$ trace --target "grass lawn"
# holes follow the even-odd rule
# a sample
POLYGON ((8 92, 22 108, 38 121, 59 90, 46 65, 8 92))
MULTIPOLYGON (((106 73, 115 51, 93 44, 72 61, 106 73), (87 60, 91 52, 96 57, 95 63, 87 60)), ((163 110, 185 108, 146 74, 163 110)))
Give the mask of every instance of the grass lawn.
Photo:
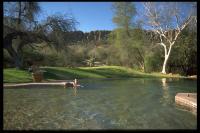
MULTIPOLYGON (((88 78, 136 78, 143 77, 141 78, 156 77, 173 77, 183 78, 182 76, 176 75, 164 75, 160 73, 145 73, 129 68, 117 66, 102 66, 98 67, 79 67, 75 68, 59 67, 41 67, 41 69, 45 71, 44 74, 44 79, 48 81, 53 80, 71 80, 75 78, 79 79, 88 78)), ((18 70, 14 68, 3 69, 3 78, 4 83, 17 83, 28 82, 32 82, 32 78, 31 73, 30 73, 26 70, 18 70)))
POLYGON ((32 78, 31 73, 30 73, 27 71, 22 70, 18 70, 14 68, 10 68, 6 69, 3 69, 3 79, 4 83, 17 83, 28 82, 32 82, 32 78))

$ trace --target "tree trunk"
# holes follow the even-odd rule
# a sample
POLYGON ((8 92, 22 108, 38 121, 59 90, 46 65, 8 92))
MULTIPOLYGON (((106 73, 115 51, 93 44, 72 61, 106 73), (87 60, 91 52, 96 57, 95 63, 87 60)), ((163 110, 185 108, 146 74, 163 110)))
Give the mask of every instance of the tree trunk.
POLYGON ((165 55, 165 59, 163 64, 162 71, 161 73, 166 74, 166 66, 168 59, 169 56, 165 55))
POLYGON ((8 47, 6 49, 12 58, 15 64, 15 67, 18 69, 23 69, 23 60, 21 56, 14 50, 12 46, 8 47))
POLYGON ((15 61, 15 65, 17 69, 23 69, 24 68, 23 65, 23 59, 21 57, 17 56, 18 57, 14 57, 15 61))
POLYGON ((126 27, 126 32, 128 36, 129 37, 130 37, 129 28, 127 24, 126 27))
POLYGON ((170 43, 169 49, 167 52, 167 48, 165 44, 163 43, 160 44, 164 47, 165 54, 165 57, 163 65, 162 72, 160 73, 166 74, 166 67, 169 56, 171 52, 172 47, 174 44, 174 42, 170 43))

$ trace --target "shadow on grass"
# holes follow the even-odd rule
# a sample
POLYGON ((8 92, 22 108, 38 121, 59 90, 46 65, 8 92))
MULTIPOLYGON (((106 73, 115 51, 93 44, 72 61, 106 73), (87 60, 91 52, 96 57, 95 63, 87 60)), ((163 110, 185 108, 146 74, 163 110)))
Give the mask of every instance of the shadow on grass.
POLYGON ((61 80, 65 78, 63 75, 59 75, 55 73, 57 72, 53 73, 55 72, 50 72, 48 71, 44 73, 44 78, 47 79, 56 79, 61 80))
POLYGON ((43 69, 47 72, 44 72, 44 75, 43 75, 45 79, 56 79, 60 80, 65 79, 69 79, 73 77, 73 74, 65 71, 52 68, 45 68, 43 69))
POLYGON ((32 78, 30 73, 23 71, 11 70, 7 70, 9 71, 4 71, 3 74, 3 82, 6 83, 16 83, 31 82, 32 80, 32 78))
POLYGON ((47 79, 57 79, 61 80, 66 79, 83 78, 87 78, 98 77, 98 75, 91 75, 91 73, 85 73, 75 69, 67 68, 45 68, 43 69, 47 72, 44 72, 44 78, 47 79))
POLYGON ((68 79, 79 78, 79 79, 84 78, 128 78, 141 77, 141 75, 132 73, 128 73, 127 71, 120 69, 114 68, 101 68, 86 70, 88 69, 72 68, 43 68, 46 72, 44 74, 45 79, 60 79, 60 80, 64 79, 68 79))
POLYGON ((102 76, 106 78, 128 78, 135 77, 134 75, 126 72, 126 71, 120 69, 114 68, 116 69, 110 68, 100 68, 92 70, 83 69, 77 68, 78 71, 80 71, 94 74, 102 76))

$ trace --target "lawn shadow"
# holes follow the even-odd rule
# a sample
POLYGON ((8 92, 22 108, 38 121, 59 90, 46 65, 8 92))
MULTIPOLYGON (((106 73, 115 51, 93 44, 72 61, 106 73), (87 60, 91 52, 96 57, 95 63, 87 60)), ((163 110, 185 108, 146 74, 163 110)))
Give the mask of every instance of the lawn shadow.
POLYGON ((109 68, 105 68, 91 69, 89 70, 85 69, 75 68, 79 71, 86 72, 98 75, 100 75, 106 78, 128 78, 135 77, 135 75, 130 74, 123 70, 115 68, 116 69, 109 68))
POLYGON ((139 74, 127 73, 127 71, 116 68, 102 68, 92 69, 86 70, 88 69, 74 68, 67 69, 65 68, 43 68, 46 72, 44 74, 45 79, 60 79, 58 80, 67 79, 80 78, 78 79, 85 78, 129 78, 140 77, 140 75, 139 74))

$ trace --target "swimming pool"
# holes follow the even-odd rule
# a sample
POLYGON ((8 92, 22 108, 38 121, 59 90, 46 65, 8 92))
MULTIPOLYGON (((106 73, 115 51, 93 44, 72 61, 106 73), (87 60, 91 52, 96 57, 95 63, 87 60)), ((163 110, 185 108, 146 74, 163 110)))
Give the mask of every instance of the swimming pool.
POLYGON ((3 125, 4 129, 44 129, 48 130, 65 129, 197 129, 197 116, 191 112, 187 111, 176 106, 174 99, 176 93, 183 92, 197 92, 197 80, 180 79, 136 78, 132 79, 88 79, 80 80, 80 84, 84 86, 84 87, 78 89, 58 87, 44 87, 9 89, 4 89, 3 101, 4 105, 3 112, 3 125))

